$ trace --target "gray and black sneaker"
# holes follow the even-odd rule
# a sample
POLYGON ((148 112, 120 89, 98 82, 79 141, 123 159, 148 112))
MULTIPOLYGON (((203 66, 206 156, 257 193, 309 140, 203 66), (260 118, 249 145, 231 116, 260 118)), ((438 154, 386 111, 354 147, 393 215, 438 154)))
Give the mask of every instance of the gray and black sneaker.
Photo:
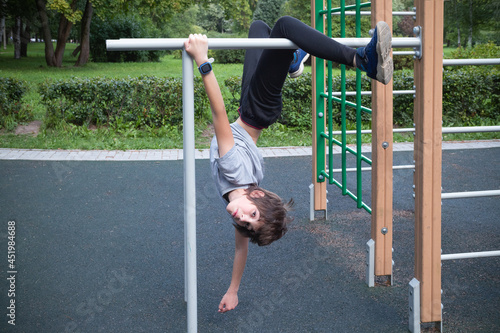
POLYGON ((391 81, 393 73, 393 60, 390 56, 392 45, 392 37, 390 28, 386 22, 380 21, 376 25, 373 37, 366 47, 361 47, 356 50, 356 66, 360 69, 366 72, 369 77, 385 84, 387 84, 391 81))

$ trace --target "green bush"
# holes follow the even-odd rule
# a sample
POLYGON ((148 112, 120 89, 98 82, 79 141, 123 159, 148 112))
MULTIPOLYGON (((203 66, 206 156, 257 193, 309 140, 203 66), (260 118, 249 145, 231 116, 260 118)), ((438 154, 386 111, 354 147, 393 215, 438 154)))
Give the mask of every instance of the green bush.
POLYGON ((233 98, 230 99, 226 98, 224 102, 225 102, 225 107, 228 114, 229 121, 233 121, 237 119, 238 115, 237 111, 239 107, 240 103, 241 81, 241 76, 233 76, 228 78, 224 82, 225 86, 233 98))
POLYGON ((93 62, 136 62, 159 61, 162 51, 106 51, 106 39, 134 38, 150 38, 159 37, 159 34, 154 27, 150 20, 142 19, 135 15, 129 15, 127 16, 118 16, 111 20, 95 17, 92 22, 90 40, 90 55, 93 62))
MULTIPOLYGON (((475 44, 474 47, 468 47, 466 48, 460 47, 455 50, 451 53, 451 59, 471 59, 494 58, 500 58, 500 47, 491 42, 484 44, 475 44)), ((477 70, 488 71, 486 72, 496 71, 496 72, 500 71, 500 65, 491 66, 489 65, 487 66, 465 66, 468 68, 474 67, 476 71, 477 70)), ((464 68, 464 66, 446 66, 445 69, 448 70, 460 70, 464 68)))
MULTIPOLYGON (((102 78, 61 80, 54 82, 47 82, 40 87, 42 101, 47 107, 47 126, 55 125, 61 120, 78 125, 112 125, 118 123, 132 124, 135 128, 148 127, 159 127, 168 124, 175 126, 182 125, 182 79, 141 77, 139 78, 117 79, 102 78)), ((481 118, 496 121, 500 120, 500 111, 497 107, 500 103, 500 74, 471 67, 444 72, 443 83, 443 118, 445 126, 458 126, 480 123, 481 118)), ((307 73, 296 79, 287 78, 283 88, 283 112, 278 121, 281 125, 307 130, 311 129, 311 74, 307 73)), ((413 122, 414 99, 412 94, 395 95, 393 102, 393 117, 395 126, 410 127, 413 122)), ((224 84, 230 96, 225 102, 230 121, 234 121, 238 116, 241 85, 241 77, 235 76, 225 80, 224 84)), ((196 117, 202 121, 211 121, 208 99, 201 80, 198 76, 195 81, 195 107, 196 117)), ((413 90, 413 71, 399 71, 394 73, 393 84, 394 90, 413 90)), ((347 91, 355 91, 356 83, 356 73, 349 72, 346 78, 347 91)), ((340 103, 333 102, 333 118, 335 123, 341 124, 340 103)), ((346 106, 346 120, 352 124, 356 119, 356 108, 346 106)), ((361 89, 368 92, 371 88, 371 80, 362 74, 361 89)), ((371 96, 362 96, 361 104, 370 108, 371 96)), ((340 77, 335 77, 333 84, 334 91, 340 91, 340 77)), ((368 124, 371 120, 371 115, 362 111, 362 121, 368 124)), ((355 103, 355 97, 349 96, 347 100, 355 103)))
POLYGON ((22 99, 28 88, 25 81, 12 78, 0 78, 0 128, 4 128, 8 130, 13 130, 17 125, 20 122, 28 121, 33 119, 33 115, 28 106, 22 104, 22 99))
MULTIPOLYGON (((414 104, 414 99, 413 94, 402 94, 400 95, 394 95, 393 102, 393 121, 394 125, 402 127, 412 127, 413 122, 414 104)), ((409 70, 403 71, 394 72, 393 81, 393 90, 413 90, 414 80, 413 76, 414 74, 413 70, 409 70)))
POLYGON ((306 73, 295 79, 287 78, 282 91, 283 99, 283 111, 279 120, 278 121, 282 124, 291 127, 310 129, 311 127, 312 102, 311 87, 311 73, 306 73))
POLYGON ((496 58, 500 57, 500 47, 491 42, 483 44, 475 44, 472 48, 470 47, 465 48, 461 47, 458 48, 450 54, 453 59, 458 59, 491 58, 496 58))
MULTIPOLYGON (((134 123, 135 128, 148 127, 159 127, 167 124, 174 125, 182 125, 182 79, 145 77, 122 79, 114 79, 98 77, 94 78, 75 78, 53 82, 46 82, 40 86, 41 102, 47 106, 47 127, 53 126, 61 120, 78 125, 111 125, 116 122, 134 123)), ((208 100, 201 79, 197 78, 195 82, 195 113, 198 118, 206 117, 206 112, 208 108, 208 100)))
POLYGON ((445 71, 443 82, 443 116, 444 126, 468 125, 476 118, 500 119, 500 110, 498 106, 500 102, 500 72, 488 72, 482 69, 479 70, 472 67, 465 67, 457 70, 449 71, 445 71))
MULTIPOLYGON (((394 71, 398 71, 402 70, 409 69, 413 70, 414 66, 414 59, 413 55, 395 55, 397 56, 393 56, 394 70, 394 71)), ((403 49, 400 51, 414 51, 411 49, 403 49)))
POLYGON ((224 63, 222 64, 231 63, 243 63, 244 61, 245 54, 245 50, 241 49, 228 49, 226 50, 209 50, 209 54, 208 52, 209 57, 213 57, 217 63, 224 63))

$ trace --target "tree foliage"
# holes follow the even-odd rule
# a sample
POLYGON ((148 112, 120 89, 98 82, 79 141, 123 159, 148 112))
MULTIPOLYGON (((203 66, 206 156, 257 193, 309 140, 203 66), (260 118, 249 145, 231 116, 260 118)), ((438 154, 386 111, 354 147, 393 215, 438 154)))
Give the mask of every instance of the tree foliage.
POLYGON ((83 12, 79 9, 75 8, 75 4, 71 4, 64 0, 47 0, 47 8, 56 11, 62 15, 70 22, 74 24, 81 20, 83 12))
POLYGON ((282 15, 286 15, 294 17, 300 20, 304 23, 310 25, 311 21, 311 1, 293 0, 288 0, 283 3, 282 10, 282 15))
POLYGON ((240 32, 247 31, 250 26, 252 18, 253 10, 254 6, 256 6, 256 0, 222 0, 218 1, 212 0, 203 0, 198 3, 205 7, 211 4, 218 4, 223 8, 226 21, 227 19, 232 21, 235 32, 240 32))
POLYGON ((276 21, 281 15, 281 9, 283 4, 283 0, 260 0, 257 5, 257 7, 253 15, 253 20, 261 20, 268 24, 268 25, 272 27, 276 21))
POLYGON ((445 2, 445 19, 444 23, 445 39, 449 45, 460 46, 473 46, 476 42, 485 43, 489 41, 500 43, 500 36, 497 31, 500 31, 500 2, 496 0, 484 0, 480 1, 464 0, 450 0, 445 2))

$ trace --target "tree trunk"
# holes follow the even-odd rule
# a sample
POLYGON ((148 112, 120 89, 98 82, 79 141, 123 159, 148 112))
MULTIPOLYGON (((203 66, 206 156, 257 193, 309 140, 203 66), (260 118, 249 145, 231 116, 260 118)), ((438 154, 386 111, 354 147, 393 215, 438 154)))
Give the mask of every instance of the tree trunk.
POLYGON ((15 23, 13 35, 14 51, 14 58, 16 59, 20 59, 21 57, 21 24, 22 24, 20 15, 15 18, 15 23))
POLYGON ((48 15, 47 17, 45 2, 44 0, 36 0, 36 3, 40 19, 42 25, 41 30, 44 41, 45 47, 45 56, 46 62, 49 67, 53 67, 56 66, 56 61, 54 53, 54 48, 51 40, 52 40, 49 24, 48 15))
POLYGON ((27 54, 28 44, 30 41, 30 27, 27 23, 24 29, 22 29, 21 36, 21 57, 27 57, 27 54))
POLYGON ((472 0, 469 0, 469 31, 468 46, 471 47, 472 47, 473 39, 472 35, 473 33, 473 13, 472 0))
MULTIPOLYGON (((68 39, 73 24, 62 14, 59 24, 58 35, 56 47, 55 52, 55 67, 62 67, 63 57, 67 39, 68 39)), ((77 2, 74 0, 72 4, 72 8, 74 8, 74 4, 77 2)))
POLYGON ((82 66, 86 64, 89 58, 90 46, 89 47, 90 37, 90 28, 91 20, 93 12, 93 8, 90 0, 87 0, 85 10, 82 18, 81 25, 80 51, 80 53, 75 66, 82 66))
POLYGON ((2 17, 2 19, 0 19, 0 43, 2 43, 4 39, 5 29, 5 17, 2 17))

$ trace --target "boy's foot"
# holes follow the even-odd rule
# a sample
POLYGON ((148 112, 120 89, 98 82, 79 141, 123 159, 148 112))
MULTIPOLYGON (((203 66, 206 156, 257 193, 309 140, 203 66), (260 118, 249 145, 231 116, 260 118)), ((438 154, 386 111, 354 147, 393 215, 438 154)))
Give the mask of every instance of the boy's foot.
POLYGON ((289 75, 291 78, 295 78, 299 77, 302 73, 304 69, 304 62, 309 58, 309 54, 302 50, 303 49, 299 49, 294 52, 294 58, 291 63, 289 69, 289 75))
POLYGON ((372 39, 366 47, 361 47, 356 50, 356 66, 360 69, 366 72, 369 77, 385 84, 389 83, 393 74, 393 61, 390 55, 392 44, 392 38, 390 28, 386 22, 381 21, 377 23, 372 39))

